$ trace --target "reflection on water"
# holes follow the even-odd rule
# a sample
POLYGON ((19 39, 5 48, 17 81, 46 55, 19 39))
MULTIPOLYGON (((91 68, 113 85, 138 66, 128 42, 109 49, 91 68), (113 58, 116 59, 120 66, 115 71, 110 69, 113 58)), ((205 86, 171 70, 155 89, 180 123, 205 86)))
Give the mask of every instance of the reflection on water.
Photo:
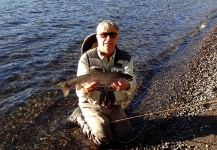
POLYGON ((10 109, 10 107, 29 100, 36 95, 44 96, 47 91, 55 89, 55 84, 62 80, 72 78, 75 74, 77 67, 77 62, 80 55, 80 48, 83 40, 86 36, 95 31, 96 26, 102 19, 110 19, 114 20, 120 25, 121 33, 119 48, 128 50, 132 55, 135 61, 135 70, 140 80, 146 70, 156 68, 161 65, 161 61, 171 53, 173 53, 179 49, 179 45, 183 43, 183 40, 193 35, 192 33, 198 32, 200 25, 207 26, 207 21, 213 20, 209 25, 216 23, 213 17, 216 13, 217 0, 198 1, 188 0, 181 1, 163 0, 129 1, 120 1, 116 3, 109 1, 104 1, 103 5, 97 1, 88 2, 84 0, 78 1, 50 1, 22 0, 16 1, 6 0, 0 2, 0 27, 2 28, 0 36, 0 79, 1 83, 0 90, 0 112, 1 114, 10 109))

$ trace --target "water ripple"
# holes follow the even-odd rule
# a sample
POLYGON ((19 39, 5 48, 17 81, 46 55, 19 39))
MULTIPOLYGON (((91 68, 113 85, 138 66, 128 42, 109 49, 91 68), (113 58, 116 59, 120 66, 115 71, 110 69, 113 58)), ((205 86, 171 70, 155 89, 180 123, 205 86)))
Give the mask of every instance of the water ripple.
MULTIPOLYGON (((68 0, 61 1, 57 0, 43 0, 39 1, 35 0, 22 0, 16 1, 6 0, 0 2, 0 26, 1 30, 0 39, 0 79, 1 83, 0 90, 0 107, 1 111, 8 108, 16 103, 21 103, 31 99, 27 96, 33 93, 43 96, 45 91, 51 90, 58 81, 72 78, 76 74, 77 64, 80 54, 80 47, 85 37, 91 33, 95 32, 96 25, 102 20, 107 19, 111 19, 115 21, 119 24, 121 31, 118 47, 129 51, 135 61, 135 70, 139 80, 145 83, 148 79, 143 76, 148 70, 161 68, 170 57, 170 54, 179 55, 179 51, 184 51, 185 47, 183 45, 188 44, 189 37, 195 36, 210 27, 216 24, 216 12, 217 0, 211 0, 203 1, 195 0, 183 0, 181 3, 177 0, 157 0, 135 1, 131 0, 127 1, 121 0, 114 4, 109 0, 103 1, 103 5, 99 1, 75 0, 74 1, 68 0)), ((138 94, 147 89, 148 84, 142 83, 143 85, 138 90, 138 94)))

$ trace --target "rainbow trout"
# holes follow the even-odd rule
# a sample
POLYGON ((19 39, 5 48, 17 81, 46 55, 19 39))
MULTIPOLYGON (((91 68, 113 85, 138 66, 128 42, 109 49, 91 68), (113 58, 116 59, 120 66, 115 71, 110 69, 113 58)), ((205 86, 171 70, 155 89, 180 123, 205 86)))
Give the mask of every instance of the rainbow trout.
POLYGON ((126 80, 130 81, 134 78, 131 75, 118 72, 99 72, 95 71, 85 75, 78 76, 69 81, 61 82, 58 84, 61 88, 65 97, 68 95, 72 87, 78 84, 79 85, 83 86, 92 82, 97 82, 99 83, 99 87, 107 87, 111 86, 112 83, 117 81, 117 80, 121 78, 125 78, 126 80))

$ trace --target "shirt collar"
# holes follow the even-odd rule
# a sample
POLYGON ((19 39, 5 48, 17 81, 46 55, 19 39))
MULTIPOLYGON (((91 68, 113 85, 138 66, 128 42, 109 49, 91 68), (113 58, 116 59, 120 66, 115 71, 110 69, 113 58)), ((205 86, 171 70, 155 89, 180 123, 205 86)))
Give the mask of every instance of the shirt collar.
MULTIPOLYGON (((100 59, 104 59, 105 57, 102 55, 100 50, 98 46, 97 48, 98 57, 99 55, 100 59)), ((116 52, 116 47, 111 57, 109 57, 113 60, 115 58, 116 52)))

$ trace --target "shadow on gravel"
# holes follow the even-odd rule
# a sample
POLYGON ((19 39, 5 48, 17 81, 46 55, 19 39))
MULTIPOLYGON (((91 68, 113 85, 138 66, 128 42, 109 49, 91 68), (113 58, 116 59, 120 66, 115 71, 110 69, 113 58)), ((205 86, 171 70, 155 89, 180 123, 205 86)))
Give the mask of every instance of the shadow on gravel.
POLYGON ((133 99, 130 102, 125 109, 126 112, 131 112, 131 113, 136 110, 137 110, 137 109, 140 105, 144 99, 144 98, 146 95, 152 83, 152 79, 155 73, 153 70, 150 70, 146 72, 145 71, 144 76, 141 81, 142 84, 138 86, 138 89, 136 90, 136 94, 135 94, 133 99))
POLYGON ((188 116, 184 117, 175 117, 167 119, 163 119, 149 120, 141 122, 141 119, 139 122, 133 121, 131 125, 138 126, 139 123, 140 125, 140 129, 135 129, 138 130, 135 134, 140 134, 134 141, 126 144, 122 144, 118 143, 114 145, 108 147, 104 147, 101 149, 120 148, 132 148, 149 147, 158 145, 163 143, 170 142, 176 142, 181 141, 190 140, 194 138, 207 136, 212 134, 217 135, 217 116, 188 116))

